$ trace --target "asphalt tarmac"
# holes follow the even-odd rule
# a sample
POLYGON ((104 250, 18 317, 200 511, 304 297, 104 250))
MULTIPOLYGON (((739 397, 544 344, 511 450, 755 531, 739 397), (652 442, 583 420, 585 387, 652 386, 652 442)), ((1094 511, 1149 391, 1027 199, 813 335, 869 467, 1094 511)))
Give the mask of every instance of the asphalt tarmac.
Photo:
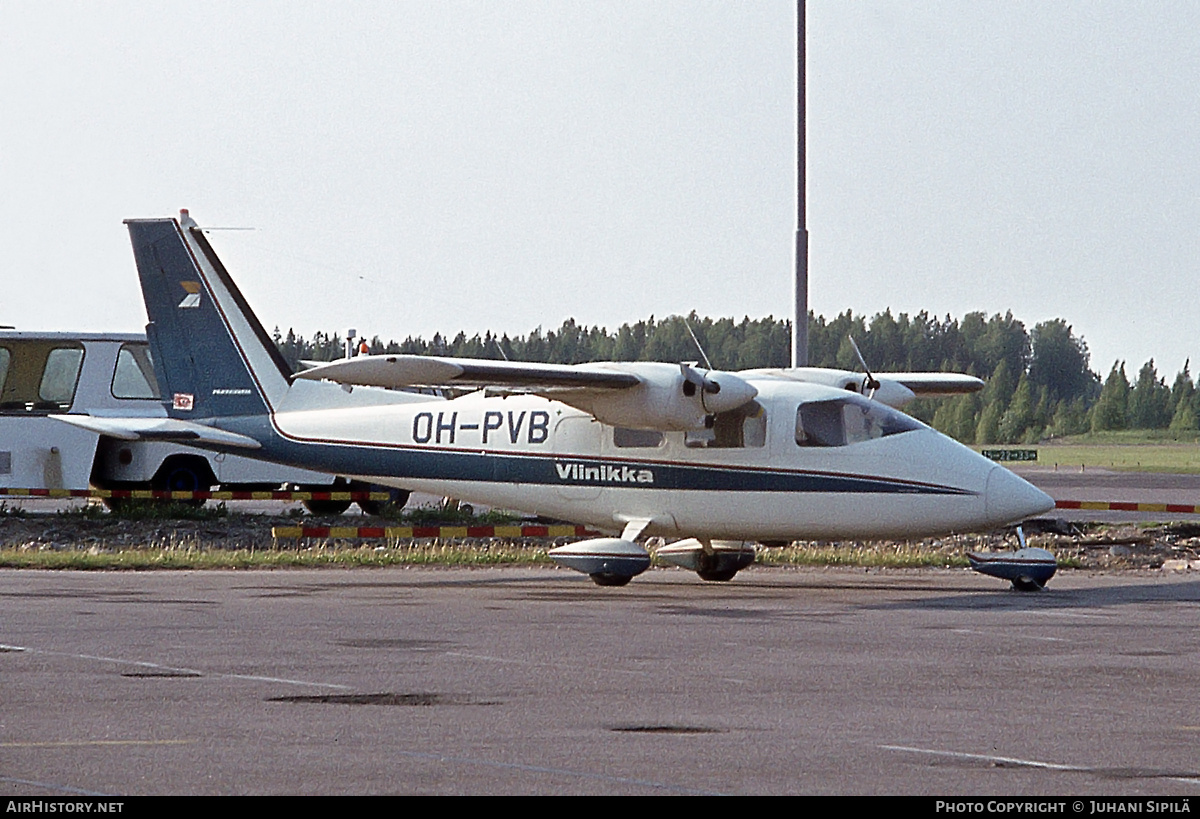
MULTIPOLYGON (((1059 470, 1037 466, 1008 466, 1056 500, 1177 504, 1200 506, 1200 474, 1128 472, 1094 468, 1085 470, 1064 468, 1059 470)), ((1053 510, 1047 517, 1059 517, 1074 521, 1094 521, 1112 523, 1177 520, 1200 522, 1200 515, 1182 513, 1081 510, 1053 510)))
POLYGON ((1190 574, 1061 572, 1044 593, 1017 594, 998 581, 963 570, 896 571, 755 569, 726 584, 705 584, 683 570, 652 570, 623 589, 601 589, 575 573, 546 569, 394 569, 112 573, 0 571, 0 793, 63 798, 93 794, 704 794, 791 793, 967 795, 1200 795, 1196 696, 1200 582, 1190 574))

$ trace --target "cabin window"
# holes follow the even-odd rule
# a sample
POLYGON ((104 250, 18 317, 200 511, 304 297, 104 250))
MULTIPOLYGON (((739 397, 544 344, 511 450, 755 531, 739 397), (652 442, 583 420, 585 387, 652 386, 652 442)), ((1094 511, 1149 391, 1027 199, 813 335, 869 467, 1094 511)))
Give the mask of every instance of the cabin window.
POLYGON ((139 344, 127 344, 122 346, 118 354, 111 389, 113 397, 120 399, 159 399, 160 395, 154 376, 152 363, 148 346, 139 344))
POLYGON ((766 442, 767 417, 764 408, 757 402, 751 402, 747 405, 725 413, 719 413, 713 417, 714 423, 710 429, 688 432, 685 436, 685 443, 688 447, 729 448, 764 447, 766 442))
POLYGON ((33 409, 68 409, 72 403, 83 360, 83 349, 79 347, 61 347, 50 350, 38 389, 38 402, 33 409))
POLYGON ((613 431, 613 439, 615 447, 624 448, 651 448, 661 446, 665 438, 664 433, 656 430, 644 430, 616 427, 613 431))
POLYGON ((8 372, 11 355, 10 351, 6 348, 0 346, 0 394, 3 394, 4 385, 7 379, 8 372))
POLYGON ((842 421, 842 403, 838 401, 823 401, 803 404, 798 408, 796 419, 795 436, 796 443, 802 446, 825 447, 841 446, 845 444, 845 436, 842 421))
POLYGON ((796 416, 795 439, 799 446, 830 447, 844 446, 921 428, 919 422, 885 405, 857 396, 834 400, 810 402, 799 405, 796 416))

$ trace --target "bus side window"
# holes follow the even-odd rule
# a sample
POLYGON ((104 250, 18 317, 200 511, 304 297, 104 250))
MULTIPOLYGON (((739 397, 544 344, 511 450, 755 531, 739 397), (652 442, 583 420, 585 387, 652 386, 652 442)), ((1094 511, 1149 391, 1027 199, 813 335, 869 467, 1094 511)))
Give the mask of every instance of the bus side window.
POLYGON ((38 402, 33 406, 34 410, 57 409, 69 409, 72 402, 82 365, 84 352, 82 347, 61 347, 49 350, 38 391, 38 402))
POLYGON ((119 399, 159 399, 160 395, 154 376, 148 346, 127 344, 122 346, 118 354, 111 387, 112 396, 119 399))

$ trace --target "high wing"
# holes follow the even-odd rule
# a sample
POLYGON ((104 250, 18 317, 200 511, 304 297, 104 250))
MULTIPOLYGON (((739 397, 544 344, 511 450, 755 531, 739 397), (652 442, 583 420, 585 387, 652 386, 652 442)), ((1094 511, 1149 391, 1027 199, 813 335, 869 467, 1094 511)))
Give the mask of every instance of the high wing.
POLYGON ((152 417, 98 417, 89 415, 60 414, 49 417, 87 430, 122 440, 173 441, 185 443, 202 443, 216 446, 255 449, 261 448, 261 443, 252 438, 206 425, 182 420, 152 417))
MULTIPOLYGON (((337 383, 388 388, 466 386, 508 386, 532 391, 570 388, 583 389, 625 389, 643 383, 643 379, 625 369, 621 363, 564 365, 408 355, 365 355, 331 362, 301 361, 304 370, 294 378, 332 381, 337 383)), ((945 372, 896 372, 877 374, 883 390, 882 383, 905 388, 913 395, 875 396, 889 405, 898 406, 883 398, 890 397, 904 404, 915 396, 940 397, 967 394, 981 390, 985 384, 981 379, 966 374, 945 372)), ((841 370, 807 367, 782 369, 759 369, 741 372, 740 376, 783 378, 845 389, 865 381, 864 374, 841 370)))
POLYGON ((747 406, 757 392, 750 379, 772 379, 811 383, 865 393, 890 406, 900 408, 919 395, 930 397, 964 394, 981 390, 985 383, 974 376, 955 373, 881 373, 876 378, 878 385, 869 390, 869 378, 861 373, 825 368, 768 368, 733 373, 695 369, 689 366, 639 362, 562 365, 406 355, 359 356, 316 366, 295 375, 296 379, 332 381, 343 384, 393 388, 414 387, 505 387, 550 397, 595 415, 600 420, 613 425, 647 429, 676 430, 698 429, 706 424, 706 416, 747 406), (699 396, 700 401, 691 400, 665 413, 644 405, 652 392, 660 404, 699 396))
POLYGON ((602 422, 619 427, 667 431, 700 430, 712 425, 711 416, 748 406, 757 394, 757 388, 735 373, 653 362, 619 362, 569 365, 398 355, 361 356, 337 361, 297 373, 292 378, 300 380, 328 380, 343 384, 397 388, 410 387, 496 387, 548 397, 589 413, 602 422))
POLYGON ((635 374, 603 365, 562 365, 406 355, 363 355, 316 366, 296 374, 296 378, 314 380, 324 379, 346 384, 394 388, 418 386, 436 387, 447 386, 501 386, 522 387, 534 391, 540 388, 625 389, 638 386, 644 381, 635 374))
POLYGON ((972 393, 981 390, 985 384, 981 379, 966 374, 933 372, 909 373, 882 373, 877 375, 877 379, 897 382, 919 396, 928 397, 940 397, 972 393))
POLYGON ((956 373, 926 372, 918 373, 875 373, 874 377, 878 385, 872 393, 869 376, 844 370, 810 367, 797 368, 772 368, 744 371, 738 374, 747 377, 811 383, 868 394, 876 400, 895 408, 900 408, 918 396, 939 397, 972 393, 983 388, 985 382, 973 376, 956 373))

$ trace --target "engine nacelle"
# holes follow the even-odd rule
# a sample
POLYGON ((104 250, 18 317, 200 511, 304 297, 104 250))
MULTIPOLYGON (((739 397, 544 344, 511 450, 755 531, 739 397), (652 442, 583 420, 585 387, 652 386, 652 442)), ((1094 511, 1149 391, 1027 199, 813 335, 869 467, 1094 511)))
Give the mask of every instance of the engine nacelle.
POLYGON ((752 401, 758 392, 754 386, 735 374, 723 371, 698 369, 687 365, 674 365, 659 363, 622 364, 622 371, 635 373, 643 382, 632 388, 570 397, 565 401, 592 414, 602 423, 619 427, 667 431, 686 431, 703 429, 711 425, 710 416, 739 408, 752 401))

